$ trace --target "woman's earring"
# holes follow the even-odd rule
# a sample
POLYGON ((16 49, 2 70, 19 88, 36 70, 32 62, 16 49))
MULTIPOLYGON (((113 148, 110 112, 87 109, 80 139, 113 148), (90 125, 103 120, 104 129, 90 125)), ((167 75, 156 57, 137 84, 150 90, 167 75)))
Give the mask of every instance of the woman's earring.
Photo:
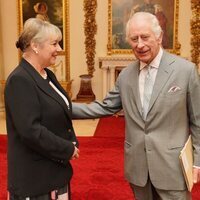
POLYGON ((38 54, 38 51, 35 49, 32 50, 37 54, 38 54))

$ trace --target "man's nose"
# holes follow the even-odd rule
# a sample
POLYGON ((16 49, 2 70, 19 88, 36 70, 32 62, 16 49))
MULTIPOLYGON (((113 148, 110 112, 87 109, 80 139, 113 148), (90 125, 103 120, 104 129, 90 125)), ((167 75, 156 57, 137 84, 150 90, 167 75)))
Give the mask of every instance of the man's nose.
POLYGON ((144 46, 144 42, 139 36, 138 41, 137 47, 139 48, 142 48, 144 46))

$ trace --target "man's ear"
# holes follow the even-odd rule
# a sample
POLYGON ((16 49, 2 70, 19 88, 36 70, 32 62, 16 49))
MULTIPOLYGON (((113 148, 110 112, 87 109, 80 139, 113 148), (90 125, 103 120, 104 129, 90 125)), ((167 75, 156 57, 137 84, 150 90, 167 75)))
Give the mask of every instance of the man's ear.
POLYGON ((160 45, 162 44, 163 34, 163 30, 160 34, 159 38, 158 36, 158 41, 160 45))

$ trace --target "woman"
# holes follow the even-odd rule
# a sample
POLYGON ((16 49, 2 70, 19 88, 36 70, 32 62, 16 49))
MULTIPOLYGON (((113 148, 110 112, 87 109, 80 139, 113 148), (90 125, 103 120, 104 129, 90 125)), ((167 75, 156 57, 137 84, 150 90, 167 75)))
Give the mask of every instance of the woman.
POLYGON ((61 49, 59 43, 62 37, 60 29, 54 25, 42 20, 34 18, 29 18, 24 25, 24 29, 15 45, 23 52, 21 61, 17 67, 9 76, 6 83, 5 93, 6 118, 8 137, 8 188, 10 195, 10 200, 39 200, 62 199, 61 197, 65 197, 65 199, 70 199, 70 180, 72 176, 72 168, 70 163, 70 159, 74 159, 79 157, 78 143, 73 128, 71 118, 71 103, 68 96, 57 80, 54 74, 47 67, 55 64, 58 53, 61 49))

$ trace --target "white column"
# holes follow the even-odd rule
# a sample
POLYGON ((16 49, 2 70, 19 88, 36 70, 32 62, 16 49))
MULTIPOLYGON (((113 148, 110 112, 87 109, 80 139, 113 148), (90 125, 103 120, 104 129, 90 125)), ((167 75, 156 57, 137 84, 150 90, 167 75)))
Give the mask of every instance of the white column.
POLYGON ((106 95, 108 90, 108 66, 102 66, 102 69, 103 73, 102 71, 103 75, 103 84, 102 88, 103 92, 103 99, 106 95))
POLYGON ((113 89, 115 82, 115 66, 111 66, 110 69, 110 79, 109 90, 113 89))

